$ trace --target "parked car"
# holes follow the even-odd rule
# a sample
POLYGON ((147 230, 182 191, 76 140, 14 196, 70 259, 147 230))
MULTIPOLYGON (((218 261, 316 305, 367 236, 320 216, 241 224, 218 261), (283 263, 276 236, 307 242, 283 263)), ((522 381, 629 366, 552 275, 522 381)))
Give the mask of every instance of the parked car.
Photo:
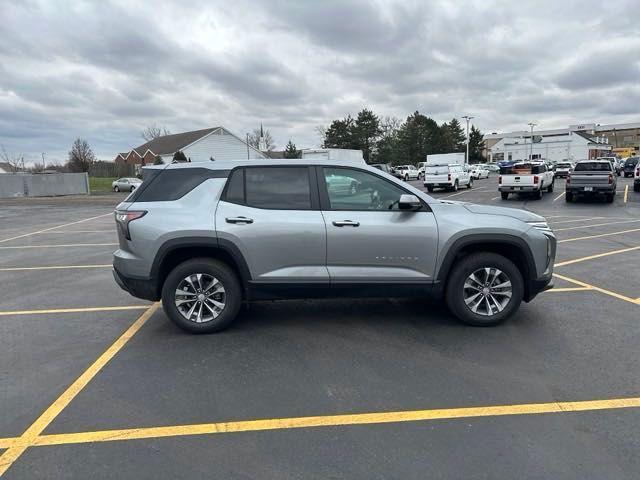
POLYGON ((572 202, 579 195, 604 195, 608 203, 612 203, 615 197, 617 182, 617 177, 610 161, 606 160, 584 160, 576 163, 572 173, 567 177, 566 184, 566 202, 572 202))
POLYGON ((440 201, 398 179, 392 179, 371 166, 323 161, 261 159, 241 161, 220 161, 197 164, 187 163, 145 167, 145 183, 116 208, 115 217, 120 245, 113 258, 113 275, 119 286, 134 296, 162 303, 167 316, 182 329, 198 333, 216 332, 228 326, 236 317, 243 303, 266 299, 334 297, 431 297, 442 300, 463 323, 482 326, 495 325, 514 315, 522 300, 529 302, 541 291, 551 288, 557 239, 543 217, 528 211, 445 201, 440 201), (356 195, 340 195, 327 186, 336 177, 348 178, 362 186, 356 195))
POLYGON ((360 186, 360 182, 348 176, 340 175, 336 173, 333 173, 326 177, 326 185, 330 193, 334 193, 338 195, 354 195, 357 193, 360 186))
POLYGON ((491 172, 499 172, 500 168, 498 164, 494 163, 488 163, 484 166, 491 172))
POLYGON ((395 176, 406 181, 418 179, 418 171, 414 165, 401 165, 394 167, 396 174, 395 176))
POLYGON ((565 178, 569 175, 573 168, 573 164, 569 162, 558 162, 557 164, 556 162, 554 174, 556 178, 565 178))
POLYGON ((621 164, 617 158, 617 157, 612 156, 610 157, 598 157, 597 160, 604 160, 609 161, 612 165, 613 169, 617 176, 620 176, 623 169, 624 164, 621 164))
POLYGON ((489 178, 490 172, 486 167, 485 165, 471 165, 470 168, 470 174, 473 179, 489 178))
POLYGON ((640 192, 640 163, 638 163, 635 170, 634 177, 634 192, 640 192))
POLYGON ((427 162, 419 162, 418 165, 418 178, 419 180, 423 180, 425 175, 425 168, 427 164, 427 162))
POLYGON ((386 173, 392 174, 392 167, 388 164, 371 164, 372 167, 385 172, 386 173))
POLYGON ((434 164, 428 164, 425 169, 425 175, 423 185, 427 188, 428 192, 433 192, 435 188, 443 188, 448 190, 457 191, 460 187, 465 186, 472 189, 473 183, 473 179, 468 171, 461 164, 444 164, 440 165, 434 164))
POLYGON ((544 191, 553 192, 554 186, 554 173, 544 162, 528 161, 522 162, 502 162, 500 168, 500 175, 498 181, 499 189, 502 199, 507 200, 510 193, 532 193, 536 199, 541 199, 544 191))
POLYGON ((113 191, 118 192, 133 192, 143 181, 139 179, 134 177, 128 177, 126 178, 121 178, 116 180, 112 182, 112 187, 113 191))
POLYGON ((624 178, 631 177, 634 175, 634 171, 637 165, 638 165, 638 161, 639 157, 635 156, 633 157, 628 157, 626 160, 623 168, 623 172, 624 178))

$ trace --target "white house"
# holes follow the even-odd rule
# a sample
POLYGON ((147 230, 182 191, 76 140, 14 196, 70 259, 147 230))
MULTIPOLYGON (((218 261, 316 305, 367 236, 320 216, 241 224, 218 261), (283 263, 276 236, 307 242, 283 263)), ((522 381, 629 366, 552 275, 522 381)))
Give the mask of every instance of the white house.
POLYGON ((152 165, 159 156, 166 163, 170 163, 175 153, 180 150, 190 162, 203 162, 212 160, 231 160, 268 158, 265 154, 255 148, 250 146, 242 139, 223 127, 215 127, 206 129, 161 136, 135 148, 128 152, 118 154, 115 161, 121 163, 139 165, 152 165))
POLYGON ((605 137, 593 136, 581 131, 568 131, 551 134, 533 136, 533 143, 530 135, 504 137, 488 148, 488 161, 544 159, 554 162, 565 160, 577 161, 583 159, 591 159, 611 154, 612 147, 605 137))

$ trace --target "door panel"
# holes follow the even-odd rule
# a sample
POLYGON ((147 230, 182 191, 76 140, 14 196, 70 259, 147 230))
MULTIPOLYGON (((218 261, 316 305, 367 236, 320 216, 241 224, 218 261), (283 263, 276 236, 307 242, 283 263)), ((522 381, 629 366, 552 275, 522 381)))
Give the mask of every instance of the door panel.
POLYGON ((326 228, 321 213, 316 210, 266 210, 220 201, 217 208, 215 221, 219 238, 228 240, 238 247, 246 261, 254 281, 277 282, 313 282, 328 283, 329 276, 326 266, 326 228), (234 220, 243 217, 253 222, 228 223, 227 219, 234 220))
POLYGON ((327 266, 332 283, 356 282, 363 283, 432 282, 437 252, 437 225, 433 214, 425 205, 421 211, 398 210, 397 202, 402 194, 410 193, 395 183, 364 170, 345 167, 322 167, 319 175, 323 214, 327 232, 327 266), (357 191, 347 193, 325 186, 335 184, 337 179, 346 184, 345 178, 357 184, 357 191))

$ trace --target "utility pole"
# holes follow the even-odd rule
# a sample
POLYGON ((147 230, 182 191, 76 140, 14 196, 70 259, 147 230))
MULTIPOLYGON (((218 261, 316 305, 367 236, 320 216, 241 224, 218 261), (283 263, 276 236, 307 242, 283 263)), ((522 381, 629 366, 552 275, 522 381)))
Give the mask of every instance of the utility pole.
POLYGON ((247 160, 251 159, 250 158, 249 141, 249 133, 246 133, 246 137, 247 153, 247 160))
POLYGON ((43 151, 42 155, 43 165, 43 172, 46 168, 45 157, 45 153, 43 151))
POLYGON ((473 116, 469 116, 465 115, 465 116, 460 117, 466 120, 466 148, 465 165, 468 165, 469 161, 469 124, 470 120, 474 118, 473 116))
POLYGON ((530 156, 529 160, 532 160, 533 150, 533 131, 534 127, 538 124, 531 122, 527 124, 530 126, 531 135, 531 139, 530 156))

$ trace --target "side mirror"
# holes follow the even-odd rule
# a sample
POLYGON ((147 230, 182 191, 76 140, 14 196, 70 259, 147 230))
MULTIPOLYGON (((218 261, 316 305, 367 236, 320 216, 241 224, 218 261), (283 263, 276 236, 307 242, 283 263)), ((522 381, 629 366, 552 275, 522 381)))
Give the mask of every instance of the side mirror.
POLYGON ((414 211, 420 209, 422 205, 418 197, 414 195, 410 194, 402 194, 399 200, 398 205, 399 210, 410 210, 414 211))

